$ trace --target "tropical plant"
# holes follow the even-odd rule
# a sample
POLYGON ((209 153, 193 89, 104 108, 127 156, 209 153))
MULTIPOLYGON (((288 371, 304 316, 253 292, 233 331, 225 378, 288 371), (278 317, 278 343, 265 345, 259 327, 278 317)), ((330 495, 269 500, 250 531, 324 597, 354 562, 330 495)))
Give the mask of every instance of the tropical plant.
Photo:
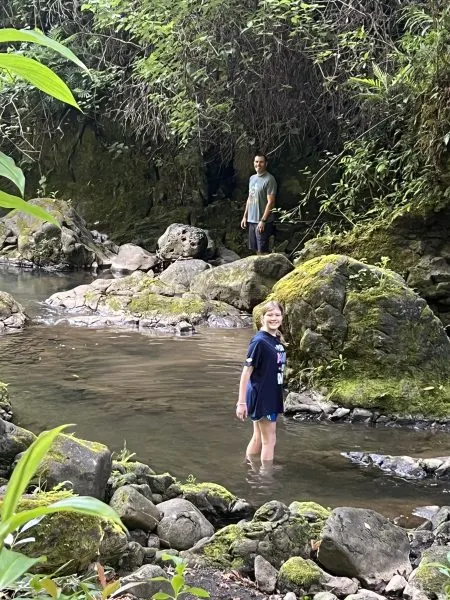
POLYGON ((72 512, 109 519, 123 529, 125 529, 118 515, 112 508, 97 499, 83 496, 71 496, 46 506, 42 506, 29 510, 20 511, 18 507, 22 495, 26 490, 40 463, 56 438, 69 425, 64 425, 48 431, 41 433, 22 456, 14 469, 8 484, 0 509, 0 591, 10 588, 27 572, 37 563, 45 561, 45 557, 30 558, 6 546, 15 541, 11 536, 16 532, 23 531, 26 524, 33 523, 48 515, 60 512, 72 512))
POLYGON ((172 590, 172 594, 160 591, 152 595, 152 600, 176 600, 185 595, 191 595, 200 598, 209 598, 211 594, 202 588, 194 587, 187 585, 185 579, 185 573, 187 566, 186 562, 179 557, 167 554, 162 555, 163 560, 170 560, 174 562, 175 566, 175 573, 170 579, 165 577, 156 577, 152 578, 152 581, 161 581, 171 586, 172 590))
MULTIPOLYGON (((15 85, 17 79, 25 80, 34 87, 59 100, 79 109, 78 105, 71 91, 61 78, 50 68, 34 59, 23 55, 21 51, 15 51, 10 48, 8 52, 0 52, 0 89, 6 86, 15 85)), ((0 207, 11 209, 19 209, 24 212, 41 219, 49 221, 59 226, 55 218, 41 207, 29 204, 23 198, 25 191, 25 178, 22 170, 11 157, 0 151, 0 176, 5 177, 17 187, 22 197, 16 196, 0 190, 0 207)), ((8 28, 0 30, 0 43, 31 43, 46 47, 68 59, 82 69, 87 70, 86 66, 77 58, 73 52, 57 41, 49 38, 38 30, 20 30, 8 28)))

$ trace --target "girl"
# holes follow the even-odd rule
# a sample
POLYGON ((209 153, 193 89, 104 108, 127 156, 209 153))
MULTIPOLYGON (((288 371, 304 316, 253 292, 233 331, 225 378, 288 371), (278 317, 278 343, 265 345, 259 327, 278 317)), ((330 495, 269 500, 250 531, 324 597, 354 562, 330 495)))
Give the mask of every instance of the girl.
POLYGON ((240 380, 239 397, 236 407, 236 416, 243 421, 248 415, 253 422, 253 434, 246 451, 246 457, 260 453, 261 462, 273 461, 276 440, 276 423, 277 415, 283 412, 283 376, 286 359, 285 349, 280 340, 279 329, 282 323, 283 315, 283 309, 277 301, 270 301, 263 306, 261 330, 250 340, 247 356, 240 380))

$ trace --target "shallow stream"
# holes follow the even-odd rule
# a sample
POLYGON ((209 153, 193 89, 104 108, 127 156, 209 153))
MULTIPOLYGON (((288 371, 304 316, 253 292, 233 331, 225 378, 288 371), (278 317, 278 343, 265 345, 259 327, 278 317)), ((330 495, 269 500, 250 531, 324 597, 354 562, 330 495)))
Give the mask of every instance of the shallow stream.
POLYGON ((0 289, 11 293, 37 322, 22 332, 0 337, 1 366, 0 379, 7 383, 18 423, 36 432, 61 423, 75 423, 78 437, 104 442, 118 452, 124 445, 159 472, 167 470, 181 479, 193 474, 197 479, 221 483, 239 495, 253 501, 311 499, 328 506, 349 505, 370 507, 392 516, 406 514, 417 505, 449 503, 450 484, 427 482, 414 483, 388 477, 376 471, 351 464, 340 453, 345 451, 360 450, 417 456, 450 455, 449 435, 407 430, 375 428, 362 425, 300 423, 288 418, 280 418, 276 460, 272 472, 262 472, 257 465, 246 465, 243 454, 251 429, 251 424, 238 422, 233 416, 240 372, 251 330, 205 330, 189 338, 158 334, 145 335, 126 330, 73 328, 55 323, 59 317, 41 302, 52 293, 91 281, 91 275, 84 273, 62 275, 2 270, 0 274, 0 289))

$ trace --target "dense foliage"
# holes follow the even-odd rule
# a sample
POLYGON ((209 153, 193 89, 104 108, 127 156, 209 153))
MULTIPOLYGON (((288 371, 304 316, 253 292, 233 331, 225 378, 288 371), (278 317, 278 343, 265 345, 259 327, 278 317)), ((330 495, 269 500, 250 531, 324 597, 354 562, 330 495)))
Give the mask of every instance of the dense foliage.
MULTIPOLYGON (((318 0, 311 2, 284 0, 89 0, 83 4, 50 0, 31 1, 7 0, 0 16, 4 24, 39 26, 55 37, 69 38, 71 45, 92 70, 92 79, 57 61, 51 66, 59 67, 89 117, 95 120, 102 113, 122 123, 125 130, 140 138, 158 160, 187 147, 197 149, 206 160, 214 159, 229 165, 238 148, 258 148, 274 156, 301 151, 305 141, 324 157, 320 170, 298 176, 311 179, 309 190, 299 205, 319 199, 322 212, 333 217, 334 226, 348 227, 364 219, 388 218, 408 210, 436 209, 448 203, 450 119, 449 108, 450 51, 450 8, 445 0, 318 0)), ((35 97, 13 101, 3 89, 9 101, 3 103, 3 134, 9 135, 20 148, 35 147, 42 130, 55 131, 62 116, 49 100, 37 110, 35 97), (30 114, 43 116, 41 126, 27 133, 23 126, 30 114)))

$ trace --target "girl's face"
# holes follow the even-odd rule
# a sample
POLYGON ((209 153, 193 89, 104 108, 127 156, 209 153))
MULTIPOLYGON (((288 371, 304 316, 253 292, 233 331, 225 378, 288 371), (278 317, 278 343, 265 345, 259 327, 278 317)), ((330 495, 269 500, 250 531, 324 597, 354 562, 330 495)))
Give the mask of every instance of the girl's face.
POLYGON ((271 309, 264 314, 262 318, 263 329, 270 331, 276 331, 281 325, 283 316, 281 310, 275 308, 271 309))

